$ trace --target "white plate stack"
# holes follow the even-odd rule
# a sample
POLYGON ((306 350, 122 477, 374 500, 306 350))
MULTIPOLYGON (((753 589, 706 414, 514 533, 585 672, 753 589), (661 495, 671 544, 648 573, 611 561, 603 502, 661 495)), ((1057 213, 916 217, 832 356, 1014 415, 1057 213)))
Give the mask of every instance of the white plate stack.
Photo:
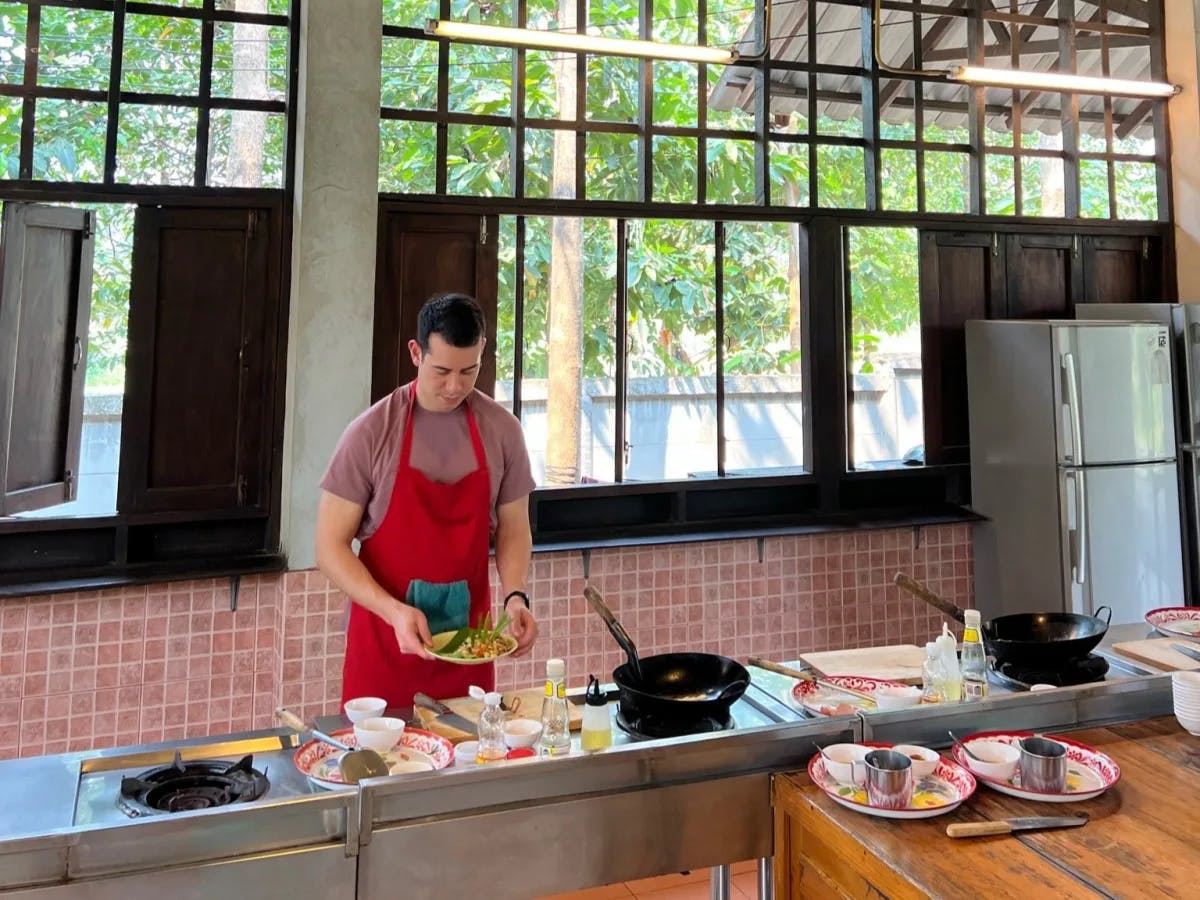
POLYGON ((1200 671, 1175 671, 1172 676, 1172 688, 1174 713, 1181 726, 1191 734, 1200 736, 1200 671))

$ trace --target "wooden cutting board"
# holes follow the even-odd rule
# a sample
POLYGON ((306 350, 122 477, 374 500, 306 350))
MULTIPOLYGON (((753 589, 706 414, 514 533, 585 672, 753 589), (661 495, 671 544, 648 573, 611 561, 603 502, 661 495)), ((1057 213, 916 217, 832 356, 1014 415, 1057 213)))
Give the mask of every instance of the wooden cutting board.
MULTIPOLYGON (((1114 643, 1111 650, 1130 659, 1165 671, 1182 670, 1200 670, 1200 662, 1192 659, 1172 649, 1171 643, 1186 643, 1184 638, 1158 638, 1114 643)), ((1200 643, 1193 642, 1199 650, 1200 643)))
MULTIPOLYGON (((520 705, 514 717, 540 720, 544 688, 531 688, 523 690, 503 692, 504 703, 511 708, 516 699, 520 698, 520 705)), ((476 735, 453 727, 437 720, 437 714, 432 711, 419 707, 414 711, 425 729, 445 737, 453 743, 476 739, 476 735)), ((444 701, 452 710, 473 722, 477 722, 483 703, 467 696, 444 701)), ((572 731, 580 730, 582 724, 583 706, 568 701, 569 726, 572 731)))
POLYGON ((799 657, 821 675, 854 675, 889 680, 918 685, 922 683, 922 665, 925 658, 924 649, 912 644, 897 645, 805 653, 799 657))

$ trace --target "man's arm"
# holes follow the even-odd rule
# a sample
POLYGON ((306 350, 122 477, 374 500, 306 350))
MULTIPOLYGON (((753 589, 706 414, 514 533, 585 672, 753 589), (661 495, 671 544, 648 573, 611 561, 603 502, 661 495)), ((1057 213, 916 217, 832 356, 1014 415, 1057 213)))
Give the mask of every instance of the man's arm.
MULTIPOLYGON (((528 496, 500 505, 497 509, 497 528, 495 540, 495 562, 501 586, 501 598, 515 590, 525 591, 528 572, 531 559, 532 541, 528 510, 528 496)), ((518 643, 518 648, 514 655, 519 656, 528 652, 537 636, 536 620, 521 598, 515 596, 504 605, 511 620, 511 633, 518 643)))
POLYGON ((426 658, 433 658, 427 649, 432 640, 424 614, 390 595, 372 576, 365 566, 353 552, 352 543, 362 519, 364 507, 327 491, 321 491, 316 526, 316 562, 318 567, 333 583, 356 603, 379 616, 394 628, 398 645, 402 652, 415 653, 426 658))

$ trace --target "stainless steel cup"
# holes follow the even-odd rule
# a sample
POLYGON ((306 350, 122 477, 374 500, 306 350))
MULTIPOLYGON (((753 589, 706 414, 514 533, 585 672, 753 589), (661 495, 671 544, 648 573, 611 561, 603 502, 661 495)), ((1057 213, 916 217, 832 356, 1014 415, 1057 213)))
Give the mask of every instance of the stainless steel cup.
POLYGON ((1019 767, 1021 787, 1033 791, 1056 793, 1063 793, 1066 787, 1067 769, 1067 758, 1065 746, 1055 741, 1039 737, 1023 738, 1019 743, 1020 751, 1019 767))
POLYGON ((907 755, 891 750, 874 750, 866 755, 864 762, 866 769, 866 788, 868 801, 871 806, 886 809, 903 809, 908 807, 911 801, 913 789, 912 761, 907 755))

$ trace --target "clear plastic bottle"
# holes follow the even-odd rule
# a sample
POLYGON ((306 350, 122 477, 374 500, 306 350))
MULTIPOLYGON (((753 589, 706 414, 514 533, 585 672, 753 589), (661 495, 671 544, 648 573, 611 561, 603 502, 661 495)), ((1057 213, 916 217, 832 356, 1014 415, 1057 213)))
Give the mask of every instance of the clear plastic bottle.
POLYGON ((940 659, 937 641, 931 641, 926 644, 926 656, 922 666, 922 678, 923 682, 922 703, 936 703, 945 701, 941 674, 940 659))
POLYGON ((949 702, 959 702, 962 698, 962 677, 957 654, 957 643, 953 634, 943 622, 943 633, 937 638, 942 690, 945 700, 949 702))
POLYGON ((986 652, 981 637, 981 612, 975 609, 967 609, 964 614, 965 626, 961 654, 961 665, 964 699, 968 701, 981 700, 987 697, 988 688, 986 652))
POLYGON ((503 760, 508 752, 504 737, 505 712, 501 707, 501 694, 497 692, 485 692, 477 686, 471 686, 469 692, 473 698, 482 700, 483 704, 478 721, 478 744, 475 761, 480 764, 503 760))
POLYGON ((561 658, 551 658, 546 665, 546 683, 541 712, 542 733, 539 739, 539 749, 542 756, 566 755, 570 750, 569 716, 565 692, 565 663, 561 658))
POLYGON ((601 750, 612 745, 612 724, 607 700, 598 680, 594 675, 588 675, 589 682, 585 697, 585 704, 583 712, 581 735, 581 747, 586 752, 601 750))

